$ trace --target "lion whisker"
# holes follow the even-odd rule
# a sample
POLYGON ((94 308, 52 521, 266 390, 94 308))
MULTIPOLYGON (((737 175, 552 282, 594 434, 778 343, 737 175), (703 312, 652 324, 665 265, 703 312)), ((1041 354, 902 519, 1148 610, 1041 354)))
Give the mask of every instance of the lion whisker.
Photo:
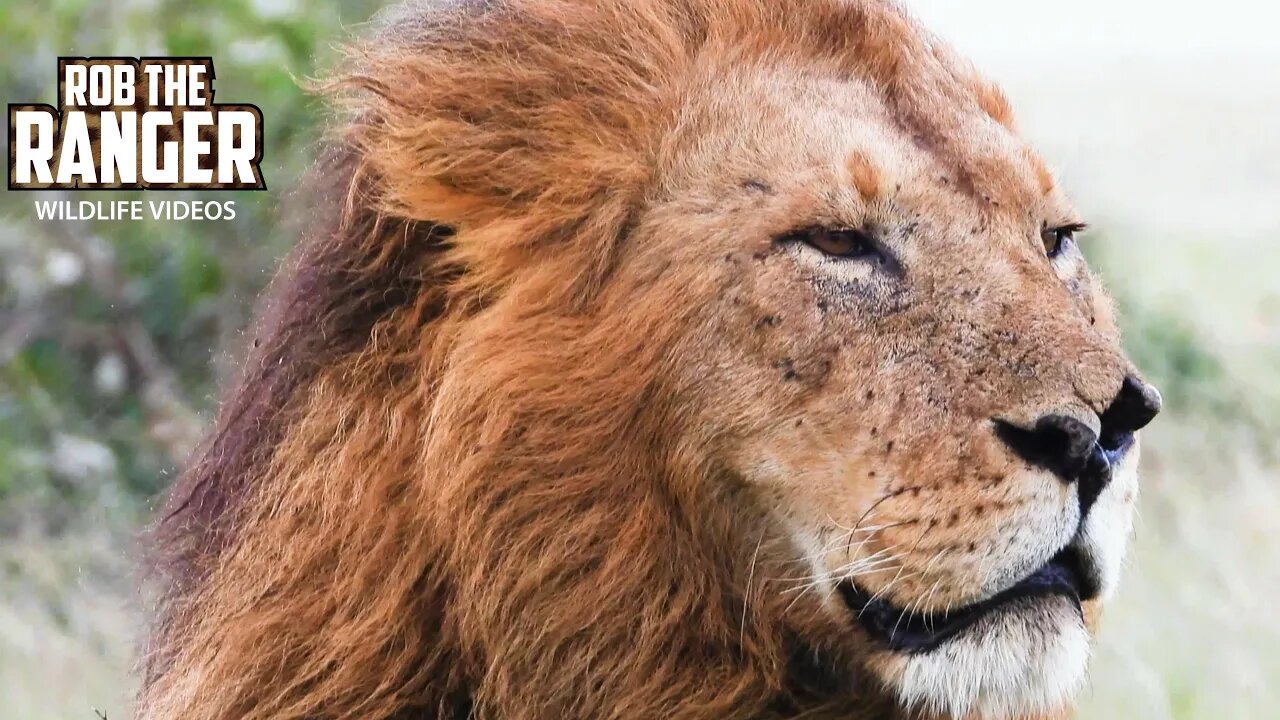
POLYGON ((745 625, 752 593, 755 572, 759 556, 760 551, 767 528, 762 528, 759 538, 754 551, 750 565, 749 574, 744 593, 742 615, 740 622, 739 644, 740 648, 744 646, 745 630, 745 625))

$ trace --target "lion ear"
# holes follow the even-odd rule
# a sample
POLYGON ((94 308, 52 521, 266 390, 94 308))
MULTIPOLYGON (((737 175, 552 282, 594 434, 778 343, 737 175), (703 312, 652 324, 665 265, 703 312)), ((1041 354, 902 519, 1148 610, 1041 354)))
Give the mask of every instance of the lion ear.
POLYGON ((365 170, 374 181, 381 210, 396 216, 445 224, 465 230, 500 222, 521 222, 528 237, 559 234, 590 219, 602 208, 636 200, 651 174, 649 144, 661 103, 657 87, 672 54, 653 30, 658 25, 629 3, 543 3, 466 12, 451 2, 414 20, 408 36, 380 37, 354 50, 354 70, 334 86, 360 119, 348 130, 365 170))

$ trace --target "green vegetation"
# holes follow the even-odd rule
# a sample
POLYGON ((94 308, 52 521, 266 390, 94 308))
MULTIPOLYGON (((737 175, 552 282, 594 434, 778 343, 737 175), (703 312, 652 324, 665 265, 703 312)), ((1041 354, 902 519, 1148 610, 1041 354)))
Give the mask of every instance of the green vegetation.
MULTIPOLYGON (((54 102, 57 55, 213 55, 218 102, 254 102, 266 117, 264 170, 271 191, 221 194, 237 203, 238 217, 232 222, 57 222, 36 220, 32 200, 61 198, 58 193, 5 193, 0 202, 0 692, 7 717, 23 720, 90 718, 96 706, 114 720, 127 716, 139 612, 135 586, 134 539, 160 489, 169 481, 215 410, 218 382, 232 370, 255 297, 292 241, 297 224, 288 193, 309 163, 322 107, 299 83, 334 61, 336 44, 371 16, 379 3, 308 0, 235 0, 213 3, 194 0, 53 0, 38 3, 0 0, 0 97, 6 102, 54 102)), ((76 199, 141 199, 141 192, 75 194, 76 199)), ((166 199, 213 199, 206 194, 175 193, 166 199)))

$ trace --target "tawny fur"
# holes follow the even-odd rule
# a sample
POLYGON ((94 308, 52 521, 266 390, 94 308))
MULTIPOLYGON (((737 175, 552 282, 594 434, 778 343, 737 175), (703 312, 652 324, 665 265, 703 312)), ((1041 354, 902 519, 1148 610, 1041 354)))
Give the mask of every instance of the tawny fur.
MULTIPOLYGON (((737 197, 688 179, 708 118, 746 97, 715 106, 714 69, 782 65, 802 76, 856 84, 911 151, 926 152, 955 200, 936 200, 939 214, 988 227, 1039 211, 1055 187, 1035 155, 972 144, 974 122, 1005 134, 1012 121, 1004 97, 892 6, 876 2, 737 0, 462 0, 412 6, 352 52, 350 66, 328 88, 348 118, 316 171, 326 215, 285 264, 270 295, 243 378, 227 395, 212 436, 172 493, 153 537, 164 594, 148 650, 138 716, 150 720, 266 720, 340 718, 885 718, 909 715, 871 673, 854 631, 812 595, 784 595, 771 580, 799 576, 794 538, 774 516, 769 493, 744 481, 728 458, 743 413, 726 400, 723 419, 691 406, 689 356, 715 358, 716 347, 692 341, 698 330, 733 332, 732 315, 708 320, 706 308, 741 291, 727 271, 679 261, 687 248, 738 211, 696 209, 727 201, 748 209, 775 188, 726 156, 714 173, 737 197)), ((1116 358, 1106 298, 1061 292, 1053 301, 1082 306, 1098 329, 1050 324, 1026 337, 1067 336, 1095 365, 1061 382, 1100 408, 1128 367, 1116 358)), ((896 192, 883 147, 834 161, 866 203, 896 192)), ((774 366, 808 392, 821 393, 834 365, 821 352, 774 366)), ((950 540, 961 547, 996 524, 992 516, 959 524, 950 540)), ((909 446, 906 462, 933 470, 946 464, 909 446)), ((726 253, 725 268, 754 261, 745 251, 726 253)), ((909 427, 912 415, 888 408, 880 415, 909 427)), ((1021 361, 1048 368, 1054 358, 1032 352, 1021 361)), ((751 348, 775 352, 764 334, 751 348)), ((859 494, 863 508, 885 488, 859 494)), ((887 489, 907 499, 908 483, 887 489)))

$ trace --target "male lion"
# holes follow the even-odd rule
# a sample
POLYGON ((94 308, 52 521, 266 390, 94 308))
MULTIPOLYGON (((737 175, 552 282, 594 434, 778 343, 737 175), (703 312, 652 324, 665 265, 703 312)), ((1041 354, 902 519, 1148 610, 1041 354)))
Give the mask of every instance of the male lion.
POLYGON ((358 49, 330 90, 350 112, 317 176, 329 182, 325 217, 279 275, 242 380, 227 397, 211 440, 174 491, 156 531, 166 589, 149 650, 139 714, 149 720, 380 718, 1011 718, 1065 713, 1082 680, 1099 603, 1115 589, 1136 495, 1137 431, 1157 413, 1161 399, 1123 356, 1110 305, 1072 239, 1082 223, 1041 161, 1015 133, 1003 96, 893 5, 875 0, 455 0, 411 7, 358 49))

